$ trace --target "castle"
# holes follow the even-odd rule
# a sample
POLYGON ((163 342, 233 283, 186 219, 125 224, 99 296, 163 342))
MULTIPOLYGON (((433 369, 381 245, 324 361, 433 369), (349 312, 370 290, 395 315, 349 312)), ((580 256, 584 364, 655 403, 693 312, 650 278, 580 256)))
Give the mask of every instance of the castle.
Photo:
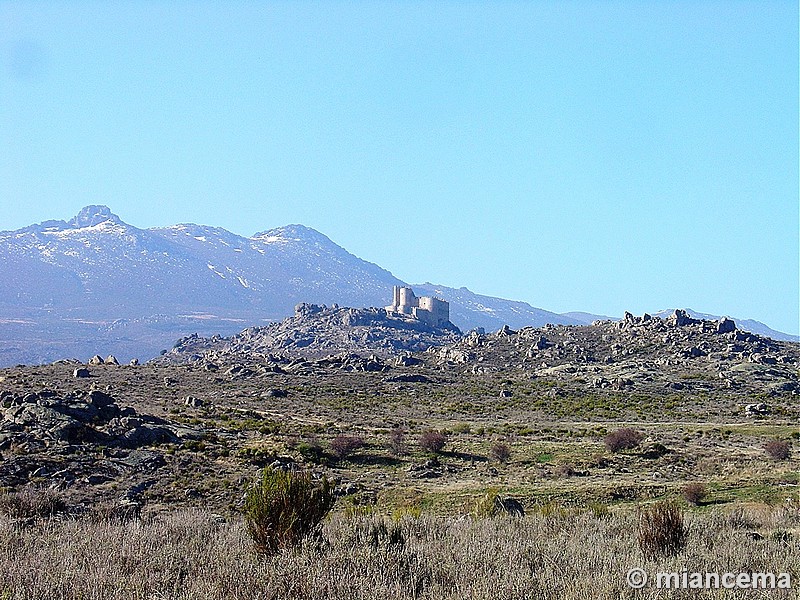
POLYGON ((393 286, 393 304, 385 308, 388 315, 397 314, 408 315, 431 326, 443 326, 449 323, 449 303, 438 298, 425 296, 421 297, 416 297, 411 287, 393 286))

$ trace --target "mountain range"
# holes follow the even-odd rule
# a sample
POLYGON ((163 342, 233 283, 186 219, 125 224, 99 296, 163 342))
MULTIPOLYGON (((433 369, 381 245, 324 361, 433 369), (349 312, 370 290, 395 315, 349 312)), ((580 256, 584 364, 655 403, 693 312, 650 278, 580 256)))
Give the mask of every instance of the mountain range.
MULTIPOLYGON (((87 206, 69 221, 53 220, 0 234, 0 365, 45 363, 63 358, 112 353, 122 360, 151 358, 188 333, 229 335, 248 326, 264 324, 290 316, 299 302, 359 307, 389 304, 392 286, 405 284, 386 270, 351 254, 319 232, 301 225, 289 225, 243 237, 216 227, 182 224, 161 228, 141 229, 125 223, 106 206, 87 206)), ((427 283, 413 286, 418 295, 436 295, 451 302, 451 321, 463 330, 482 327, 488 330, 502 327, 542 326, 548 323, 576 325, 607 318, 587 313, 554 313, 520 302, 480 295, 463 288, 456 289, 427 283)), ((739 325, 775 339, 796 339, 752 320, 739 325)))

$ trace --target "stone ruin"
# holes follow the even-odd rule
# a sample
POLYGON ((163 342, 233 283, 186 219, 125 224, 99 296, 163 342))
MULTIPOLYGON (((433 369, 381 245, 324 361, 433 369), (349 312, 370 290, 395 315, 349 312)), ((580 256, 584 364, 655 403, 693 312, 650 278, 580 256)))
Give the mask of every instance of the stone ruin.
POLYGON ((401 286, 393 286, 393 304, 384 308, 388 315, 403 315, 410 316, 431 326, 438 327, 449 324, 449 303, 439 298, 425 296, 416 298, 412 288, 401 286))

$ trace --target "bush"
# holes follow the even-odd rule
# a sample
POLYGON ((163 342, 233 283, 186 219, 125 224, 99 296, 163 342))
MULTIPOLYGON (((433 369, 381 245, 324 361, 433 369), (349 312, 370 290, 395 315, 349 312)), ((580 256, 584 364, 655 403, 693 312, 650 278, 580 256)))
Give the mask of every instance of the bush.
POLYGON ((399 427, 397 427, 389 432, 389 448, 392 453, 397 456, 401 456, 406 454, 405 435, 405 430, 399 427))
POLYGON ((611 512, 608 505, 596 502, 594 502, 589 505, 588 509, 594 518, 600 520, 606 520, 611 518, 611 512))
POLYGON ((425 450, 435 453, 441 452, 447 442, 447 436, 443 433, 433 430, 429 430, 422 433, 419 440, 419 445, 425 450))
POLYGON ((478 499, 473 507, 472 515, 477 518, 492 517, 497 516, 500 512, 500 503, 499 490, 496 488, 490 488, 485 495, 478 499))
POLYGON ((610 452, 615 453, 619 451, 632 449, 638 447, 644 437, 643 434, 631 428, 622 428, 607 435, 605 439, 605 446, 610 452))
POLYGON ((521 503, 515 499, 501 497, 497 488, 490 488, 485 495, 478 499, 475 504, 472 511, 472 517, 479 518, 501 516, 505 516, 524 517, 525 511, 521 503))
POLYGON ((671 502, 659 502, 640 513, 638 529, 638 539, 639 545, 645 557, 653 559, 660 557, 669 557, 678 555, 686 546, 688 535, 688 531, 684 524, 683 513, 677 505, 671 502))
POLYGON ((365 445, 363 438, 355 436, 338 435, 330 444, 330 448, 333 453, 338 459, 342 459, 346 458, 365 445))
POLYGON ((268 468, 264 468, 261 479, 247 491, 243 510, 248 531, 252 538, 258 552, 267 555, 275 555, 280 549, 295 547, 302 543, 304 538, 317 532, 320 524, 335 502, 332 485, 324 477, 318 485, 312 481, 310 472, 285 472, 268 468))
POLYGON ((315 464, 321 464, 327 462, 326 455, 319 441, 314 436, 307 439, 294 442, 290 447, 300 454, 304 459, 315 464))
POLYGON ((15 519, 25 519, 48 518, 67 510, 67 506, 62 496, 57 492, 49 489, 41 488, 23 487, 19 491, 7 493, 0 495, 0 513, 15 519))
POLYGON ((771 440, 764 445, 764 449, 771 458, 775 460, 787 460, 791 454, 791 447, 789 443, 781 440, 771 440))
POLYGON ((558 476, 566 478, 574 476, 578 473, 577 472, 573 464, 569 463, 563 463, 556 466, 555 472, 558 476))
POLYGON ((682 494, 685 500, 689 503, 696 506, 700 505, 703 499, 706 497, 707 493, 705 486, 699 483, 690 483, 683 487, 682 494))
POLYGON ((498 442, 492 445, 489 452, 489 457, 494 460, 501 463, 506 463, 510 459, 511 455, 511 449, 507 444, 498 442))

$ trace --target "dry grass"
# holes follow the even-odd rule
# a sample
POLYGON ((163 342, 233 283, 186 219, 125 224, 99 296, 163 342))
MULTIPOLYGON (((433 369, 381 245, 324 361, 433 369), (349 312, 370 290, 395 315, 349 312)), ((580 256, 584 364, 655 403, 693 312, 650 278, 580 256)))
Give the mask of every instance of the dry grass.
MULTIPOLYGON (((645 559, 636 543, 637 519, 633 512, 617 512, 598 518, 590 511, 556 511, 519 518, 478 519, 431 517, 403 517, 395 524, 380 515, 350 519, 338 514, 324 525, 324 542, 297 550, 283 550, 269 559, 256 556, 242 521, 218 524, 207 512, 183 511, 132 522, 51 521, 34 528, 19 527, 6 517, 0 517, 0 598, 23 600, 54 598, 66 600, 303 599, 448 599, 597 599, 653 597, 654 589, 636 593, 627 587, 624 576, 629 568, 641 567, 649 571, 761 571, 790 572, 794 583, 800 578, 800 510, 794 506, 744 508, 732 518, 728 510, 699 514, 690 519, 687 549, 674 558, 645 559), (744 520, 758 528, 764 538, 756 541, 737 525, 744 520)), ((673 598, 720 598, 719 591, 705 594, 687 590, 658 595, 673 598)), ((774 591, 769 598, 796 597, 795 592, 774 591)), ((725 597, 765 597, 738 592, 725 597)))
POLYGON ((659 556, 669 557, 676 556, 684 550, 688 541, 688 530, 685 525, 683 514, 679 507, 673 502, 660 502, 641 511, 639 518, 638 539, 643 555, 649 558, 655 558, 659 556))

